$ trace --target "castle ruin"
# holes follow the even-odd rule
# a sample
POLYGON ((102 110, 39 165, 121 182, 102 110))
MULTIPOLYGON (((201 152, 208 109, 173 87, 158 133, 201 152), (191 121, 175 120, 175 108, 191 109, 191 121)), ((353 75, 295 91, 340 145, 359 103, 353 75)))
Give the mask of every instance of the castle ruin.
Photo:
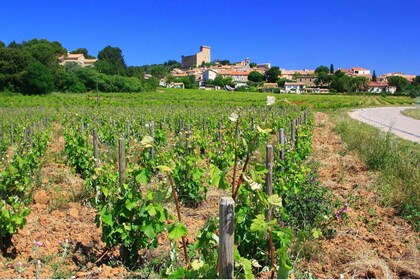
POLYGON ((182 55, 182 68, 185 69, 193 68, 198 67, 204 63, 210 63, 210 47, 208 46, 200 46, 200 50, 197 54, 193 55, 185 56, 182 55))

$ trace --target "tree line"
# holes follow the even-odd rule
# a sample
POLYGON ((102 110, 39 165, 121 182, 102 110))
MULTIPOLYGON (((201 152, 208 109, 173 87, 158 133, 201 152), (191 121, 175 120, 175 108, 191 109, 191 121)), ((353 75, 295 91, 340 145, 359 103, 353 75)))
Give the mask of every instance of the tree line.
POLYGON ((46 94, 54 91, 63 92, 73 92, 80 93, 98 90, 102 92, 138 92, 155 90, 161 78, 165 76, 174 68, 180 66, 179 62, 169 60, 163 64, 136 66, 127 66, 124 59, 121 49, 117 47, 107 46, 99 52, 94 67, 83 67, 75 63, 59 64, 58 58, 69 53, 77 54, 81 53, 87 58, 94 58, 85 47, 68 52, 60 42, 43 39, 33 39, 19 43, 13 41, 8 45, 0 41, 0 92, 20 93, 29 95, 36 94, 46 94), (145 74, 153 75, 148 79, 144 78, 145 74))

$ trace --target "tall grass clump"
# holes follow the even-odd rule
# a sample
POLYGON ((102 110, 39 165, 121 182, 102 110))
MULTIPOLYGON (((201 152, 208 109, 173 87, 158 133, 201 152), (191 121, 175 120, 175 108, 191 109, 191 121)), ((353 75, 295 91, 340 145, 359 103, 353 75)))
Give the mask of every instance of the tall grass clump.
POLYGON ((380 175, 377 180, 376 186, 380 191, 382 202, 386 205, 396 207, 404 217, 410 221, 416 230, 420 230, 420 145, 412 142, 401 139, 389 132, 386 133, 362 123, 350 119, 347 117, 338 119, 337 118, 335 130, 340 133, 341 137, 348 149, 357 152, 371 170, 380 171, 380 175))

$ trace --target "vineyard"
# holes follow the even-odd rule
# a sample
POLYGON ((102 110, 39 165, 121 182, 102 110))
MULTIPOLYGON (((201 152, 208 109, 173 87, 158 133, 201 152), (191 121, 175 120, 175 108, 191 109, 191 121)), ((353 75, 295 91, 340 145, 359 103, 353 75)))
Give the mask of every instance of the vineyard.
MULTIPOLYGON (((7 278, 67 278, 72 276, 93 278, 98 277, 215 278, 219 275, 238 278, 269 277, 287 278, 293 270, 293 262, 297 257, 291 249, 296 240, 331 238, 335 235, 335 226, 346 221, 349 204, 320 184, 317 175, 307 166, 307 159, 312 151, 313 109, 409 103, 411 99, 386 97, 328 96, 296 96, 253 94, 242 96, 216 93, 206 96, 199 92, 184 95, 177 91, 139 95, 121 94, 57 95, 30 97, 14 96, 2 97, 0 137, 0 242, 7 278), (63 222, 67 227, 56 240, 43 239, 42 233, 36 237, 24 230, 31 224, 33 211, 40 211, 63 222), (73 217, 90 219, 91 227, 78 238, 78 225, 64 222, 63 209, 73 217), (30 247, 21 252, 16 250, 17 236, 24 236, 30 247), (119 274, 100 274, 108 267, 119 268, 119 274), (70 188, 52 190, 68 181, 73 181, 70 188), (219 200, 227 203, 225 211, 219 211, 219 200), (88 236, 99 232, 101 241, 88 236), (56 168, 48 179, 44 174, 56 168)), ((57 226, 51 227, 44 222, 45 229, 52 232, 57 226)))

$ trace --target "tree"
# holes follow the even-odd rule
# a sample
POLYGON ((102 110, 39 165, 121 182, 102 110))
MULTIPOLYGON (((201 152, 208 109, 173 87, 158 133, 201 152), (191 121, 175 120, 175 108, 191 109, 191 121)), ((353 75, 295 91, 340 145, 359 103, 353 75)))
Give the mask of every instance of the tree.
POLYGON ((329 73, 332 74, 334 74, 334 67, 332 63, 330 66, 330 68, 329 73))
POLYGON ((350 88, 352 92, 366 91, 368 86, 369 79, 365 77, 353 77, 350 81, 350 88))
POLYGON ((322 86, 327 85, 327 86, 331 83, 332 79, 331 75, 327 74, 329 73, 321 72, 315 80, 315 84, 318 86, 322 86))
POLYGON ((35 94, 44 94, 52 92, 54 88, 54 83, 53 76, 50 70, 45 66, 38 61, 34 60, 31 61, 26 69, 26 73, 25 77, 24 82, 21 89, 22 93, 30 95, 35 94))
POLYGON ((419 86, 420 84, 420 76, 416 76, 413 80, 413 83, 411 83, 415 86, 419 86))
POLYGON ((280 67, 275 66, 273 67, 272 67, 268 70, 265 72, 264 77, 265 80, 270 83, 274 83, 278 81, 280 74, 281 76, 281 72, 279 68, 280 67))
POLYGON ((165 67, 166 68, 170 71, 176 68, 180 68, 182 67, 181 63, 175 60, 169 60, 163 64, 165 67))
POLYGON ((329 74, 327 73, 329 73, 329 68, 326 66, 320 66, 316 68, 315 71, 316 74, 325 73, 329 74))
POLYGON ((94 56, 90 55, 89 54, 87 49, 85 48, 79 48, 75 50, 70 52, 72 54, 83 54, 85 58, 91 59, 95 58, 94 56))
POLYGON ((5 48, 5 43, 1 41, 0 42, 0 48, 5 48))
POLYGON ((339 70, 335 73, 339 72, 337 73, 340 75, 334 75, 332 76, 332 80, 330 85, 330 89, 337 92, 342 92, 342 93, 346 92, 350 92, 351 86, 351 77, 348 76, 339 70))
POLYGON ((230 65, 231 64, 229 60, 221 60, 218 62, 222 65, 230 65))
POLYGON ((25 79, 26 69, 31 59, 32 59, 29 53, 20 49, 16 48, 0 48, 0 91, 3 91, 6 87, 15 89, 19 90, 25 79))
POLYGON ((261 73, 257 71, 251 71, 248 76, 248 80, 254 82, 262 82, 264 79, 264 77, 261 73))
POLYGON ((250 68, 255 68, 257 65, 257 63, 253 62, 252 62, 249 64, 250 68))
POLYGON ((126 65, 122 53, 121 49, 117 47, 108 46, 106 47, 98 53, 98 60, 95 64, 95 66, 100 72, 111 75, 125 75, 126 65))
POLYGON ((377 78, 375 70, 373 70, 372 81, 375 81, 376 83, 377 79, 377 78))
POLYGON ((408 80, 403 77, 399 76, 391 76, 387 78, 389 86, 396 86, 396 92, 400 93, 401 92, 402 92, 408 88, 409 84, 408 80))

